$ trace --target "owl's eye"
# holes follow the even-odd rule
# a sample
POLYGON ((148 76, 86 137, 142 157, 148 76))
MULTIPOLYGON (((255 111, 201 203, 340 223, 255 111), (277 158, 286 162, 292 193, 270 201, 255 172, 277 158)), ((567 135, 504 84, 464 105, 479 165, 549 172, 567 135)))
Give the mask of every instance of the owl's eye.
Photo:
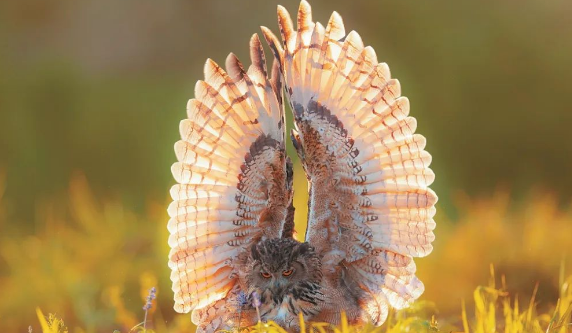
POLYGON ((293 269, 288 269, 290 270, 283 271, 282 275, 285 276, 289 276, 293 273, 293 269))
POLYGON ((261 276, 265 278, 270 278, 272 275, 269 273, 265 272, 261 272, 261 276))

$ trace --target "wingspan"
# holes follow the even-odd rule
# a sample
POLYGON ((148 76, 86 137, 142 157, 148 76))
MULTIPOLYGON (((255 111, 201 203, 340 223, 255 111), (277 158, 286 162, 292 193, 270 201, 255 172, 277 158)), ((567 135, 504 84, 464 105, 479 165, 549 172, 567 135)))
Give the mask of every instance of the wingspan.
MULTIPOLYGON (((205 64, 205 80, 196 82, 195 97, 188 102, 188 118, 181 121, 180 130, 182 139, 174 145, 178 162, 173 165, 172 172, 178 184, 171 189, 172 202, 168 210, 171 219, 168 223, 170 252, 169 263, 175 296, 175 310, 184 313, 220 302, 235 285, 236 262, 238 255, 259 239, 281 237, 292 196, 291 169, 287 170, 287 160, 284 143, 285 123, 282 101, 282 87, 277 63, 273 64, 273 76, 268 79, 264 55, 258 36, 254 34, 250 44, 252 65, 246 72, 238 59, 231 53, 227 59, 225 71, 210 59, 205 64)), ((215 308, 204 313, 217 313, 215 308)), ((221 318, 208 318, 204 320, 221 320, 221 318)))
POLYGON ((296 31, 288 13, 282 6, 277 9, 283 44, 264 26, 263 32, 276 58, 280 59, 282 71, 297 130, 292 133, 293 141, 310 181, 310 195, 307 240, 321 253, 324 262, 342 267, 358 283, 365 294, 371 295, 371 301, 364 305, 374 321, 381 324, 387 315, 387 303, 400 309, 417 298, 423 291, 423 285, 415 276, 415 265, 412 258, 429 254, 432 249, 436 195, 428 186, 434 181, 434 173, 428 168, 432 157, 424 150, 426 141, 424 137, 415 133, 416 119, 409 116, 409 100, 401 96, 400 82, 391 78, 388 66, 384 63, 378 63, 374 49, 365 47, 359 35, 353 31, 346 35, 341 17, 334 12, 326 27, 312 21, 311 9, 307 1, 301 1, 298 13, 296 31))

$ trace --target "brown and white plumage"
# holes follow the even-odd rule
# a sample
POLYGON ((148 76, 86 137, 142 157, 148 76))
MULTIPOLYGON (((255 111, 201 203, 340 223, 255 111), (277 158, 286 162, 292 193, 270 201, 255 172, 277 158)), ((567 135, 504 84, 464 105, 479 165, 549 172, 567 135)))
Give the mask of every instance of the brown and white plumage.
POLYGON ((360 306, 366 308, 374 322, 382 323, 387 315, 387 303, 396 308, 407 306, 423 292, 423 285, 415 276, 415 265, 411 257, 428 255, 432 249, 436 195, 428 186, 434 181, 434 173, 428 168, 432 157, 424 150, 425 138, 415 133, 416 119, 409 116, 409 103, 406 97, 400 97, 400 83, 395 79, 391 79, 388 65, 378 62, 372 47, 365 47, 359 35, 354 30, 346 35, 341 17, 334 11, 326 27, 312 21, 310 5, 303 0, 299 7, 296 31, 288 12, 281 6, 278 10, 279 24, 283 42, 283 48, 269 29, 262 29, 276 57, 280 59, 297 131, 293 133, 296 148, 309 178, 310 194, 307 240, 335 270, 336 275, 356 282, 364 293, 360 306))
MULTIPOLYGON (((273 78, 267 79, 264 55, 258 38, 255 34, 251 40, 251 56, 252 64, 246 72, 233 53, 227 58, 225 71, 210 59, 205 63, 205 80, 196 82, 195 97, 188 102, 188 118, 180 122, 181 139, 175 146, 178 162, 173 165, 172 172, 178 183, 170 190, 173 200, 168 210, 170 217, 168 228, 171 233, 169 244, 171 248, 169 263, 175 296, 175 309, 181 313, 203 308, 225 298, 237 283, 237 256, 261 239, 281 237, 292 194, 291 181, 287 174, 287 160, 284 143, 284 116, 282 102, 280 79, 275 64, 273 78)), ((221 317, 208 318, 216 322, 221 317)))
POLYGON ((403 308, 419 297, 425 287, 416 277, 413 258, 428 255, 432 249, 436 195, 429 187, 435 176, 429 168, 431 157, 425 150, 425 137, 415 133, 416 119, 409 116, 409 101, 401 95, 400 82, 391 78, 388 65, 378 62, 373 48, 365 46, 356 32, 346 33, 340 16, 334 12, 326 26, 313 22, 309 4, 302 0, 298 13, 296 31, 287 10, 279 6, 278 19, 283 43, 264 27, 263 32, 276 58, 272 78, 267 79, 263 53, 256 35, 251 39, 251 66, 247 74, 233 55, 227 59, 227 73, 210 60, 205 67, 205 80, 197 84, 196 99, 189 102, 189 118, 181 123, 182 140, 175 145, 178 161, 172 168, 178 183, 171 192, 174 201, 170 207, 170 262, 177 311, 186 312, 196 309, 193 319, 206 332, 251 323, 253 313, 251 305, 244 307, 246 319, 233 317, 228 307, 245 294, 249 296, 255 291, 263 296, 263 320, 274 319, 295 332, 297 327, 293 319, 301 311, 308 320, 338 322, 343 310, 353 322, 384 323, 389 306, 403 308), (292 170, 284 149, 284 127, 281 76, 284 82, 297 130, 292 132, 293 141, 309 181, 310 201, 305 250, 293 241, 292 170), (299 267, 309 276, 279 275, 293 267, 299 267), (273 253, 276 263, 269 258, 256 253, 273 253), (261 272, 271 280, 258 279, 261 272), (299 281, 312 280, 311 285, 299 281))

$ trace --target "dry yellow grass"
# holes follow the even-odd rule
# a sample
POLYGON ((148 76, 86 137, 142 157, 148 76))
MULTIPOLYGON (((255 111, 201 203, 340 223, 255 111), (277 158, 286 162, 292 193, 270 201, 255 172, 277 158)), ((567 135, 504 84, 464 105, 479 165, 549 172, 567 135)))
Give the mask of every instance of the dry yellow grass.
POLYGON ((437 301, 442 312, 453 313, 458 309, 461 299, 468 299, 474 287, 487 280, 489 264, 493 263, 498 273, 506 276, 510 292, 514 294, 530 295, 536 283, 539 283, 539 293, 537 299, 542 307, 546 307, 557 298, 559 278, 558 274, 562 261, 568 267, 572 267, 571 255, 572 247, 572 210, 568 207, 559 207, 556 197, 541 191, 531 192, 523 202, 516 204, 511 201, 507 191, 499 191, 490 197, 481 199, 472 199, 461 195, 457 200, 458 219, 452 221, 442 214, 438 215, 438 222, 433 254, 417 261, 420 278, 427 287, 423 299, 437 301))
MULTIPOLYGON (((354 327, 349 324, 346 317, 342 313, 342 325, 335 327, 326 323, 305 323, 300 315, 300 321, 301 333, 311 332, 322 333, 330 332, 339 333, 370 333, 439 332, 458 332, 471 333, 493 333, 497 332, 512 333, 563 333, 572 332, 572 275, 565 279, 561 275, 560 296, 552 313, 537 313, 535 302, 536 288, 529 304, 521 308, 517 298, 510 299, 505 281, 502 277, 501 287, 497 288, 494 270, 491 265, 490 280, 488 285, 477 287, 474 291, 473 301, 475 309, 474 315, 470 315, 465 308, 464 303, 461 312, 462 324, 460 328, 449 327, 441 329, 434 315, 430 319, 421 315, 428 304, 420 302, 405 310, 391 314, 387 323, 380 327, 369 326, 363 327, 354 327)), ((62 320, 50 314, 46 319, 38 309, 38 316, 43 333, 69 333, 62 320)), ((224 331, 223 333, 243 332, 258 333, 286 333, 288 332, 273 322, 264 323, 260 322, 255 326, 234 331, 224 331)), ((180 331, 180 327, 169 329, 165 327, 158 330, 144 330, 140 324, 129 330, 141 332, 163 332, 180 331)))
MULTIPOLYGON (((134 213, 116 198, 98 198, 93 195, 84 177, 79 174, 71 181, 68 196, 37 204, 35 229, 27 232, 10 214, 9 204, 2 195, 4 184, 0 176, 0 225, 3 229, 0 239, 0 326, 6 332, 25 331, 30 325, 35 332, 41 330, 35 307, 65 320, 70 332, 128 332, 142 320, 145 312, 141 309, 150 286, 157 286, 158 295, 149 314, 150 326, 157 332, 188 332, 194 330, 188 316, 175 315, 172 310, 172 297, 166 264, 167 244, 165 204, 150 203, 144 215, 134 213)), ((419 332, 428 331, 502 332, 509 333, 546 331, 562 333, 568 330, 572 278, 564 279, 564 273, 558 274, 563 261, 569 267, 570 242, 572 231, 572 213, 569 207, 558 207, 555 198, 542 193, 534 193, 521 204, 513 205, 507 192, 500 191, 490 198, 479 200, 464 198, 458 201, 459 218, 453 221, 440 214, 434 253, 417 261, 419 274, 426 286, 425 295, 413 307, 391 315, 387 324, 379 328, 365 328, 362 332, 419 332), (505 275, 507 281, 473 289, 488 279, 489 263, 494 263, 498 276, 505 275), (529 300, 538 281, 540 286, 533 302, 529 300), (466 310, 462 310, 462 299, 466 299, 466 310)), ((261 326, 259 330, 273 330, 267 326, 261 326)), ((347 327, 343 332, 350 332, 353 328, 347 327)))

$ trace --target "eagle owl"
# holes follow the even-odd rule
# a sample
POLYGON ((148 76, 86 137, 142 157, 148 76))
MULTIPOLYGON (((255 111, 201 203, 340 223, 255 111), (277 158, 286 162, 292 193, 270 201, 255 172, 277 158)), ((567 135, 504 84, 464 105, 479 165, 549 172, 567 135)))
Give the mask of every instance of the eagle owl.
POLYGON ((180 123, 181 140, 174 145, 178 161, 171 168, 177 183, 171 190, 172 202, 168 209, 171 253, 169 257, 176 312, 191 313, 199 332, 213 332, 223 329, 230 330, 255 324, 258 320, 273 320, 291 332, 299 331, 298 315, 302 314, 306 321, 339 323, 342 311, 354 325, 369 322, 380 325, 386 320, 389 306, 399 309, 407 306, 421 295, 425 288, 415 275, 416 267, 412 258, 428 255, 432 249, 436 195, 429 187, 435 176, 429 168, 431 157, 425 150, 425 137, 415 133, 416 119, 409 116, 409 101, 401 95, 400 82, 391 78, 388 65, 378 61, 373 48, 365 46, 355 30, 346 35, 341 17, 334 11, 326 26, 313 21, 309 4, 303 0, 299 7, 296 30, 287 11, 279 5, 278 13, 281 41, 268 29, 262 26, 262 32, 275 58, 268 72, 260 39, 256 33, 250 40, 251 65, 246 69, 232 52, 226 60, 226 71, 210 59, 205 64, 205 79, 196 82, 195 97, 188 102, 188 117, 180 123), (292 110, 295 126, 290 135, 307 177, 309 195, 307 229, 304 244, 294 239, 293 168, 285 149, 286 124, 283 103, 284 90, 292 110))

